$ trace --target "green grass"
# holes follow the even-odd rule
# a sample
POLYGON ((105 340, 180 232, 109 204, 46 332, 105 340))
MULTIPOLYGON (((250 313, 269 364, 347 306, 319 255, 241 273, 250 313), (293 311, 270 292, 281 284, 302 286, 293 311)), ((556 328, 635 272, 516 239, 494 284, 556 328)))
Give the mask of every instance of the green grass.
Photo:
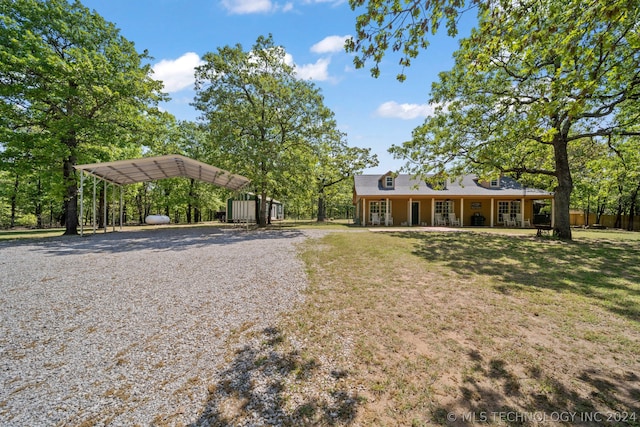
POLYGON ((39 238, 47 238, 60 236, 66 231, 62 228, 54 228, 50 229, 22 229, 8 230, 0 231, 0 241, 3 240, 32 239, 39 238))
MULTIPOLYGON (((571 410, 585 412, 640 412, 640 357, 640 244, 626 233, 576 232, 574 242, 564 242, 551 238, 536 238, 532 229, 515 236, 493 232, 451 233, 336 233, 305 245, 303 253, 311 282, 306 305, 289 319, 282 334, 294 342, 305 341, 304 351, 312 358, 325 361, 325 369, 339 369, 350 374, 343 380, 357 397, 356 422, 362 425, 426 425, 447 422, 447 414, 461 415, 476 412, 550 413, 571 410)), ((304 387, 292 379, 288 401, 299 401, 304 387)), ((304 380, 306 387, 326 388, 324 380, 307 375, 304 380)), ((287 339, 279 346, 286 349, 287 339)))
MULTIPOLYGON (((310 281, 304 305, 284 318, 276 331, 264 332, 266 352, 256 357, 251 369, 287 371, 287 379, 277 386, 280 409, 309 425, 421 425, 447 424, 449 415, 493 413, 548 414, 570 411, 588 414, 635 414, 626 425, 639 425, 640 408, 640 234, 608 230, 574 230, 574 241, 566 242, 550 237, 537 238, 531 229, 478 229, 463 233, 414 232, 410 228, 373 233, 343 222, 324 223, 290 221, 274 224, 274 228, 315 227, 337 231, 319 240, 309 240, 299 248, 310 281)), ((0 232, 0 239, 37 238, 62 235, 63 229, 0 232)), ((489 418, 488 424, 500 424, 502 420, 489 418)))

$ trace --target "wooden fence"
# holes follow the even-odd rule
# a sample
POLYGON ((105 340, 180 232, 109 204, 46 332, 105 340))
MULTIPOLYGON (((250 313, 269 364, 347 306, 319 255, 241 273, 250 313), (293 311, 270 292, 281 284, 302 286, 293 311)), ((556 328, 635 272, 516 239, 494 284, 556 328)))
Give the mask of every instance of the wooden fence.
MULTIPOLYGON (((583 226, 587 223, 585 213, 578 211, 571 211, 570 216, 571 226, 583 226)), ((600 218, 599 225, 608 228, 613 228, 616 221, 616 215, 602 215, 600 218)), ((640 231, 640 216, 634 216, 633 227, 633 231, 640 231)), ((621 228, 626 230, 629 220, 628 214, 621 217, 622 224, 621 228)), ((592 212, 589 216, 588 224, 592 225, 596 224, 596 215, 592 212)))

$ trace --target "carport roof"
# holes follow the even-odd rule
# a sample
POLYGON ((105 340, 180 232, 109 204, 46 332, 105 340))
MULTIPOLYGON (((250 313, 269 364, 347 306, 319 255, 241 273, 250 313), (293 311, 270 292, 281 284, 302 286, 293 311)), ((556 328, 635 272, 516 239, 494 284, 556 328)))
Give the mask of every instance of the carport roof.
POLYGON ((248 178, 238 175, 181 155, 165 155, 161 156, 80 165, 76 165, 75 169, 94 175, 108 182, 120 185, 136 183, 175 177, 188 177, 236 191, 240 190, 250 182, 248 178))

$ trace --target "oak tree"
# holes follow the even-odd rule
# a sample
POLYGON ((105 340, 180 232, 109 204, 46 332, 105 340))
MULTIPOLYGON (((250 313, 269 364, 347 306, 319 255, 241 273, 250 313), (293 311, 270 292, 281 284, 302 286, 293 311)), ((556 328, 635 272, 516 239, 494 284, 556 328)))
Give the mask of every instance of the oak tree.
MULTIPOLYGON (((546 0, 478 2, 478 24, 469 37, 461 41, 453 69, 440 75, 440 80, 433 85, 431 102, 438 106, 436 113, 414 131, 412 141, 391 149, 392 153, 409 160, 408 168, 417 174, 432 171, 452 175, 471 171, 486 176, 505 173, 546 175, 555 178, 556 232, 560 238, 571 239, 569 208, 573 184, 570 145, 595 139, 601 142, 610 135, 636 135, 633 125, 638 119, 637 115, 620 120, 619 113, 638 100, 640 93, 640 39, 637 23, 640 19, 640 4, 636 1, 595 2, 546 0)), ((452 2, 427 2, 432 18, 446 17, 453 27, 464 3, 452 2)), ((393 17, 422 10, 415 1, 408 11, 394 6, 388 9, 393 17)), ((417 53, 408 47, 419 48, 419 37, 400 40, 410 56, 417 53)), ((375 60, 388 47, 383 44, 364 52, 375 60)), ((387 38, 395 36, 386 29, 387 38)), ((354 42, 353 49, 363 46, 354 42)), ((401 2, 382 2, 397 5, 401 2)), ((417 30, 424 37, 424 30, 417 30)))
POLYGON ((77 1, 70 3, 64 0, 0 0, 0 128, 5 135, 17 132, 40 132, 44 134, 52 152, 61 154, 64 195, 65 234, 77 234, 77 178, 73 167, 79 159, 93 161, 92 152, 132 143, 140 122, 144 120, 144 113, 160 99, 161 83, 152 80, 147 53, 138 54, 133 43, 124 38, 116 27, 77 1))

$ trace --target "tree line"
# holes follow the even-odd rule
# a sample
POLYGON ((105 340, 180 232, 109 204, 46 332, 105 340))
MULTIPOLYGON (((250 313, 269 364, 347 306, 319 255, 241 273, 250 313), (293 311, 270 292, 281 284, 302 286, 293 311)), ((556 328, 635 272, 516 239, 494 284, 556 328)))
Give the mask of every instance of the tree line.
MULTIPOLYGON (((284 62, 285 51, 270 35, 259 37, 253 47, 225 46, 204 55, 204 64, 196 70, 196 95, 193 104, 201 114, 199 122, 181 122, 156 107, 168 97, 151 73, 148 52, 138 53, 114 25, 75 1, 0 0, 0 224, 11 226, 20 217, 34 218, 38 226, 59 218, 69 235, 77 233, 78 219, 78 178, 73 165, 156 154, 183 154, 246 176, 264 204, 269 197, 282 200, 299 212, 308 211, 312 199, 319 219, 325 218, 325 199, 348 201, 350 176, 378 163, 369 149, 350 147, 316 86, 295 77, 295 70, 284 62)), ((371 75, 378 77, 380 64, 388 50, 401 53, 400 67, 409 67, 429 44, 429 38, 444 26, 450 35, 456 35, 461 15, 475 12, 478 22, 468 37, 461 39, 452 70, 441 73, 430 93, 436 111, 414 130, 411 140, 389 148, 396 157, 407 161, 403 170, 419 176, 453 177, 470 172, 488 179, 508 174, 529 185, 555 191, 556 235, 571 240, 570 207, 600 214, 613 213, 630 228, 640 211, 640 103, 640 4, 638 0, 593 1, 571 0, 471 0, 405 1, 404 8, 394 1, 349 0, 353 10, 362 10, 356 21, 356 34, 345 46, 359 69, 372 62, 371 75)), ((169 182, 145 183, 126 191, 130 214, 179 207, 185 220, 194 220, 221 203, 227 195, 203 188, 198 182, 169 182)))
MULTIPOLYGON (((178 121, 170 114, 159 110, 158 102, 168 99, 161 82, 154 80, 148 52, 137 52, 132 42, 124 38, 116 26, 76 1, 70 3, 64 0, 0 0, 0 223, 4 228, 23 223, 40 227, 57 223, 64 225, 66 234, 77 234, 79 219, 78 175, 74 165, 162 154, 182 154, 245 176, 252 180, 250 190, 261 196, 263 205, 270 198, 283 200, 301 212, 311 198, 318 202, 318 220, 324 220, 325 198, 344 199, 351 190, 347 183, 353 174, 377 163, 377 157, 367 149, 349 146, 345 135, 338 130, 333 114, 324 104, 320 91, 312 83, 296 78, 294 69, 285 64, 284 48, 276 44, 271 36, 261 36, 248 51, 240 45, 223 47, 204 55, 204 64, 196 70, 196 97, 193 104, 202 115, 198 122, 178 121)), ((189 222, 201 220, 223 206, 228 193, 191 180, 174 179, 134 185, 124 190, 126 218, 140 221, 148 212, 162 212, 189 222)), ((259 225, 266 225, 267 218, 259 214, 259 225)))

